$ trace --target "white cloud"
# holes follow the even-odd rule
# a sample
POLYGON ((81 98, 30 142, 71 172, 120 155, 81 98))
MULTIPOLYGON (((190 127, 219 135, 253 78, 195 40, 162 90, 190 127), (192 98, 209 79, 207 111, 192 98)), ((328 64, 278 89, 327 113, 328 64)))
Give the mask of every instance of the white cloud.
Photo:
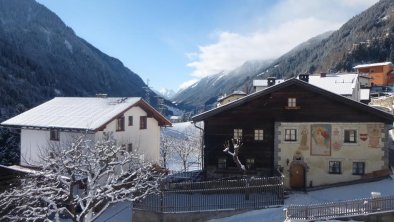
POLYGON ((188 55, 191 62, 187 65, 194 70, 191 75, 196 78, 200 78, 223 71, 229 71, 241 65, 248 60, 256 60, 276 58, 290 50, 297 45, 306 40, 324 32, 337 29, 352 16, 360 12, 378 1, 378 0, 282 0, 277 3, 268 14, 256 19, 262 23, 264 29, 259 28, 259 30, 246 34, 230 32, 222 32, 217 35, 217 41, 208 45, 199 46, 198 52, 189 53, 188 55))
POLYGON ((303 41, 326 31, 338 28, 340 24, 323 21, 310 17, 311 18, 297 19, 284 23, 279 26, 264 32, 257 32, 247 35, 243 35, 236 33, 223 32, 219 35, 217 43, 205 46, 200 46, 198 55, 196 60, 187 65, 194 68, 193 76, 199 78, 212 74, 218 73, 222 71, 229 71, 241 65, 248 60, 253 60, 270 59, 275 58, 285 53, 303 41))

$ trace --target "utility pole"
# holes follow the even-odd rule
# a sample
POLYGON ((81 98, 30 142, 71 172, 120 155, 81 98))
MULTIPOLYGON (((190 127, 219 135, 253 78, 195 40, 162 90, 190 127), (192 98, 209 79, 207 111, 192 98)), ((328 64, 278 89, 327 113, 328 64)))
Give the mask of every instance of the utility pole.
POLYGON ((164 99, 162 97, 158 96, 157 97, 158 106, 158 110, 162 115, 165 109, 164 103, 164 99))

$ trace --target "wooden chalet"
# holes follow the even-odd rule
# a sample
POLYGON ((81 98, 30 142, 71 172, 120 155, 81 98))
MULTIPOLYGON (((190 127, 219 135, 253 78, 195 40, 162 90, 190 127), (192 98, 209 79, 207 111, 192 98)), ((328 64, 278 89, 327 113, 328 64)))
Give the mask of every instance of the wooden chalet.
POLYGON ((246 175, 269 176, 279 169, 285 176, 285 186, 293 188, 302 188, 357 180, 388 168, 388 131, 393 125, 393 115, 320 88, 308 83, 308 76, 300 76, 300 79, 294 78, 254 93, 228 104, 197 115, 192 118, 194 122, 204 121, 204 133, 203 168, 209 177, 213 178, 246 175), (243 145, 239 153, 239 159, 246 167, 246 172, 241 171, 228 153, 223 152, 225 142, 233 138, 242 138, 243 145))

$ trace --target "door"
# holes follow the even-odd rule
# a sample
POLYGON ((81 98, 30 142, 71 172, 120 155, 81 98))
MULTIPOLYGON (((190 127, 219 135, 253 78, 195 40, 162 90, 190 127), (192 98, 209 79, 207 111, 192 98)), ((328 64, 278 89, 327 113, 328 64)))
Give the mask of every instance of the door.
POLYGON ((294 164, 291 166, 290 173, 290 186, 295 189, 301 189, 305 188, 305 169, 303 165, 299 164, 294 164))

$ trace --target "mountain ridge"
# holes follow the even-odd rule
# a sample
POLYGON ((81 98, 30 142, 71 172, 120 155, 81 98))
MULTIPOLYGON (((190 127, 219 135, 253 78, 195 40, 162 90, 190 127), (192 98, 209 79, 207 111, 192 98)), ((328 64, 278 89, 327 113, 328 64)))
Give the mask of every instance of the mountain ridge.
POLYGON ((187 108, 204 107, 195 111, 202 111, 214 107, 215 98, 225 93, 229 94, 236 90, 251 89, 252 80, 266 78, 271 76, 279 78, 290 78, 302 73, 339 72, 351 72, 353 67, 359 64, 389 61, 394 62, 394 0, 381 0, 366 10, 355 16, 335 31, 323 33, 304 42, 260 69, 250 70, 242 75, 235 75, 227 79, 225 86, 219 85, 222 91, 209 89, 209 79, 217 78, 218 74, 201 79, 194 87, 190 87, 177 94, 174 99, 181 106, 187 108), (196 100, 192 102, 193 94, 196 96, 196 100))

